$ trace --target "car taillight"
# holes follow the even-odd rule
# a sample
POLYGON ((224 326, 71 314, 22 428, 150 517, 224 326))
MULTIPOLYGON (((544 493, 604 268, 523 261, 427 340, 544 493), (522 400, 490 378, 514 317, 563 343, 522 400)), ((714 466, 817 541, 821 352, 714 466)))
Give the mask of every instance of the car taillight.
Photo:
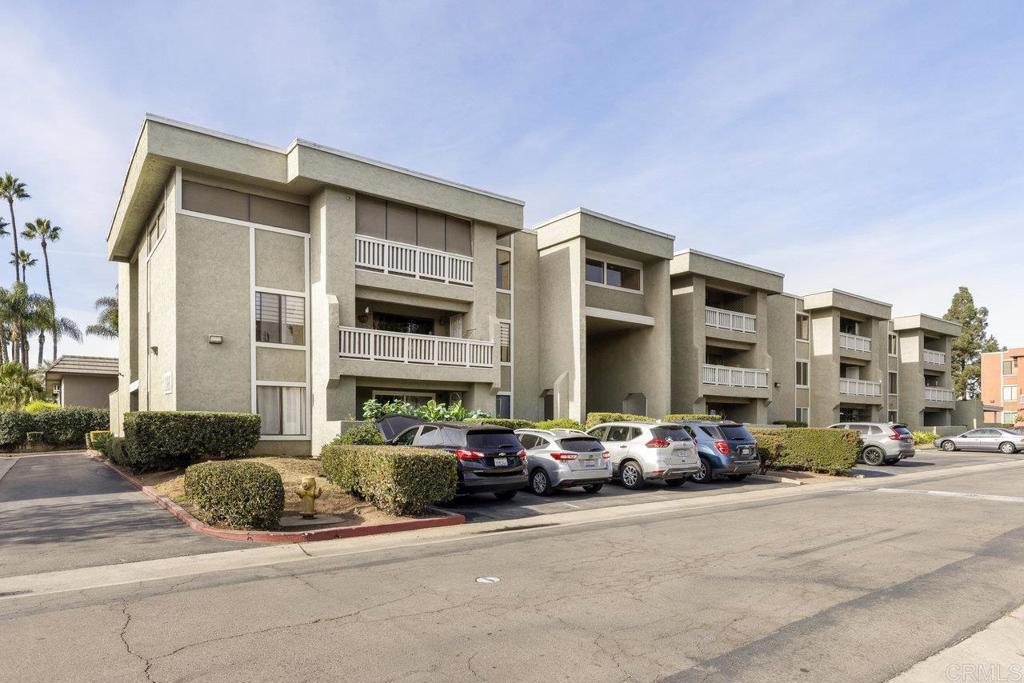
POLYGON ((716 440, 714 443, 716 450, 723 454, 729 454, 729 446, 726 440, 716 440))
POLYGON ((561 452, 552 452, 551 457, 558 461, 562 461, 573 460, 577 459, 577 453, 561 452))
POLYGON ((669 441, 664 439, 652 439, 645 444, 645 447, 652 448, 666 448, 671 445, 669 441))
POLYGON ((524 448, 515 454, 519 457, 519 458, 525 460, 527 457, 527 452, 524 448))
POLYGON ((893 440, 900 441, 902 437, 899 433, 894 430, 891 432, 890 439, 893 440))
POLYGON ((462 460, 480 460, 484 457, 482 453, 462 448, 458 448, 455 452, 457 459, 462 460))
MULTIPOLYGON (((610 454, 608 451, 604 451, 601 455, 602 459, 610 459, 610 454)), ((1021 440, 1024 441, 1024 439, 1021 440)))

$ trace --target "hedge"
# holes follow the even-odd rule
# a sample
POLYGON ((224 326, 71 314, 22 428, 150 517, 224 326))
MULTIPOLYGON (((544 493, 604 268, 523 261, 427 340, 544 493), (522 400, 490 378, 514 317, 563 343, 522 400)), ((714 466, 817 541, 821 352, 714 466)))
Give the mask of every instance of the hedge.
POLYGON ((859 435, 853 431, 824 428, 782 428, 778 429, 750 429, 756 440, 758 453, 764 463, 770 466, 807 470, 837 474, 855 466, 861 446, 859 435))
POLYGON ((484 424, 505 427, 512 429, 530 428, 535 426, 534 422, 528 420, 520 419, 494 418, 469 418, 464 421, 469 423, 484 424))
POLYGON ((583 430, 585 426, 580 423, 568 418, 561 418, 537 422, 534 426, 535 428, 548 430, 553 429, 566 429, 583 430))
POLYGON ((190 412, 182 411, 147 411, 126 413, 124 417, 125 441, 121 450, 122 464, 137 471, 180 468, 204 458, 219 459, 245 456, 260 440, 260 419, 258 415, 245 413, 190 412))
POLYGON ((914 443, 917 445, 932 444, 937 440, 938 436, 936 433, 927 431, 914 431, 913 433, 914 443))
POLYGON ((592 412, 587 414, 585 425, 588 429, 598 424, 608 422, 648 422, 652 423, 656 421, 654 418, 638 415, 610 412, 592 412))
POLYGON ((384 440, 380 432, 372 422, 364 422, 347 429, 331 442, 335 445, 384 445, 384 440))
POLYGON ((723 416, 716 415, 693 413, 682 413, 680 414, 668 414, 661 419, 666 422, 702 421, 721 421, 723 416))
POLYGON ((321 451, 321 465, 326 477, 343 489, 361 496, 385 512, 402 515, 415 515, 424 513, 430 505, 454 498, 458 479, 457 462, 454 454, 443 451, 418 448, 387 446, 327 445, 321 451))
POLYGON ((278 527, 284 506, 284 488, 280 474, 270 466, 254 462, 208 462, 189 466, 184 473, 184 491, 200 518, 207 523, 241 529, 273 529, 278 527))
POLYGON ((27 441, 29 432, 41 432, 43 442, 53 446, 66 447, 84 447, 86 443, 86 435, 92 431, 109 429, 109 412, 103 409, 71 407, 69 408, 43 409, 32 413, 21 410, 0 411, 0 449, 11 449, 24 445, 27 441))
POLYGON ((103 430, 89 432, 86 436, 86 447, 100 452, 106 455, 107 442, 111 437, 111 432, 103 430))
POLYGON ((785 426, 786 427, 797 428, 808 427, 807 423, 803 421, 789 420, 775 420, 772 424, 785 426))

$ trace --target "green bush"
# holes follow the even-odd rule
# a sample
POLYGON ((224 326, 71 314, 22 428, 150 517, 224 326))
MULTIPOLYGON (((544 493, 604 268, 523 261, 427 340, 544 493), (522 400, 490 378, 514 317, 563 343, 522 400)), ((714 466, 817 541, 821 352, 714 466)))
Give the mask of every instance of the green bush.
POLYGON ((542 421, 535 424, 534 427, 538 429, 544 429, 548 430, 553 429, 566 429, 583 430, 585 426, 580 423, 568 418, 562 418, 556 419, 542 421))
POLYGON ((25 443, 27 431, 37 431, 35 416, 20 410, 0 411, 0 448, 12 449, 25 443))
POLYGON ((794 428, 802 428, 808 426, 806 422, 793 420, 776 420, 771 424, 794 428))
POLYGON ((184 490, 189 501, 196 509, 197 515, 207 523, 241 529, 273 529, 278 527, 284 506, 284 488, 280 474, 273 468, 265 464, 253 462, 207 462, 190 466, 186 469, 184 477, 184 490))
POLYGON ((861 445, 858 434, 852 431, 824 428, 781 428, 777 429, 750 429, 756 440, 759 457, 768 466, 772 466, 837 474, 855 466, 861 445))
POLYGON ((321 451, 321 464, 326 477, 343 489, 359 495, 383 511, 401 515, 423 514, 430 505, 454 498, 458 479, 457 462, 454 454, 443 451, 416 448, 396 447, 328 445, 321 451))
POLYGON ((592 412, 587 414, 585 425, 588 429, 598 424, 606 422, 621 422, 625 421, 634 422, 653 422, 657 421, 650 417, 630 414, 610 412, 592 412))
POLYGON ((43 432, 43 441, 53 446, 84 447, 86 443, 86 435, 92 431, 109 429, 109 411, 105 409, 78 407, 70 407, 56 410, 45 409, 32 414, 37 430, 43 432))
POLYGON ((24 411, 30 413, 35 413, 44 410, 60 410, 61 406, 56 403, 45 401, 41 399, 36 399, 24 406, 24 411))
POLYGON ((30 444, 41 444, 43 441, 43 432, 37 431, 30 431, 26 433, 26 442, 30 444))
POLYGON ((483 418, 489 416, 485 412, 477 410, 469 410, 459 401, 450 405, 439 403, 432 399, 422 406, 414 406, 407 402, 396 399, 382 404, 375 399, 369 399, 362 404, 363 419, 374 422, 385 416, 396 415, 416 416, 427 421, 460 421, 470 418, 483 418))
POLYGON ((111 437, 111 431, 97 430, 88 433, 86 437, 86 444, 88 448, 98 451, 107 456, 107 446, 108 442, 111 437))
POLYGON ((483 418, 467 418, 465 422, 498 426, 513 429, 530 428, 535 426, 534 422, 527 420, 519 419, 493 418, 485 417, 483 418))
POLYGON ((702 421, 718 421, 722 420, 722 416, 716 415, 693 413, 682 413, 680 414, 673 414, 665 415, 662 419, 666 422, 702 421))
POLYGON ((111 435, 105 442, 106 450, 102 451, 104 455, 116 464, 123 466, 129 466, 125 452, 124 446, 125 438, 111 435))
POLYGON ((124 418, 125 443, 123 464, 137 471, 180 468, 202 459, 220 459, 245 456, 258 443, 260 436, 260 419, 258 415, 245 413, 148 411, 127 413, 124 418))
POLYGON ((938 436, 937 433, 925 431, 914 431, 913 436, 915 445, 923 445, 932 444, 937 440, 938 436))
POLYGON ((360 424, 350 427, 336 437, 332 442, 333 445, 383 445, 384 441, 380 432, 371 422, 364 422, 360 424))

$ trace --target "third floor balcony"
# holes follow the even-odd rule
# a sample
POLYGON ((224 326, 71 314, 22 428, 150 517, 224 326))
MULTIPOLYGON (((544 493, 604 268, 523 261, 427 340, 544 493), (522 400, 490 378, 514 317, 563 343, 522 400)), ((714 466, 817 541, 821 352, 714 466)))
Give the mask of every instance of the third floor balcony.
POLYGON ((870 337, 865 337, 854 334, 839 332, 839 348, 843 351, 851 351, 865 353, 871 353, 872 341, 870 337))
POLYGON ((757 332, 756 321, 756 316, 754 315, 707 306, 705 309, 705 320, 706 326, 713 328, 753 334, 757 332))
POLYGON ((924 389, 924 397, 925 401, 952 403, 954 402, 954 394, 951 389, 940 387, 932 387, 926 386, 924 389))
POLYGON ((841 377, 839 380, 839 391, 841 395, 874 398, 881 397, 882 393, 881 381, 871 381, 841 377))
POLYGON ((355 238, 355 263, 356 267, 405 276, 461 285, 473 286, 473 257, 357 234, 355 238))
POLYGON ((923 351, 923 359, 925 363, 936 365, 946 365, 946 353, 925 348, 923 351))
POLYGON ((460 338, 387 331, 363 328, 341 326, 339 330, 339 355, 343 358, 427 365, 491 368, 494 364, 494 342, 460 338))

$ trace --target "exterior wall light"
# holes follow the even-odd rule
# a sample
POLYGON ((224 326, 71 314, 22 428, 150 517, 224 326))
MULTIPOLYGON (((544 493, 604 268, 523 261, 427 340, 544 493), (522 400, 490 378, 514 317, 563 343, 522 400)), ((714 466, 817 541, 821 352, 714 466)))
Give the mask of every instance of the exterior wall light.
POLYGON ((218 334, 211 334, 208 338, 209 343, 218 345, 223 343, 223 336, 218 334))

